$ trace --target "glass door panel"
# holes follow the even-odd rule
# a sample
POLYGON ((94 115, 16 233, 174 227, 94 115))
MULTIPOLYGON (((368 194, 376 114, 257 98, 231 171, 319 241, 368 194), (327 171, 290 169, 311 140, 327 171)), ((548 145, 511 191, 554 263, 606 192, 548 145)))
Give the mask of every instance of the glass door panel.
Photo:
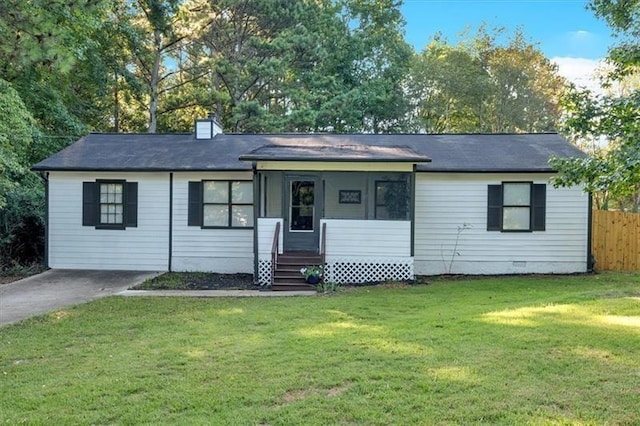
POLYGON ((315 202, 315 181, 293 180, 290 183, 290 230, 304 232, 304 231, 313 232, 314 228, 315 202))

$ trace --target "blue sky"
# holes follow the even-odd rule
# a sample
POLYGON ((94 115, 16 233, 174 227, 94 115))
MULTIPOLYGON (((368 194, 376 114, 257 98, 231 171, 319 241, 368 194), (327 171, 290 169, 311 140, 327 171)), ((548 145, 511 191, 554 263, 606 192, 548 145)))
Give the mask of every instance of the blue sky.
POLYGON ((530 41, 537 44, 541 51, 559 67, 559 73, 580 86, 586 87, 596 91, 600 90, 598 82, 593 76, 600 60, 606 56, 608 47, 615 41, 610 30, 603 20, 597 19, 592 12, 585 8, 586 1, 567 0, 405 0, 401 9, 406 22, 406 40, 413 45, 416 51, 420 53, 435 33, 440 32, 453 44, 460 40, 459 34, 469 27, 474 33, 483 22, 492 27, 504 27, 511 31, 519 26, 530 41))
POLYGON ((595 18, 592 12, 585 9, 585 2, 572 0, 406 0, 401 9, 406 21, 406 39, 419 52, 436 32, 440 31, 451 41, 457 40, 460 32, 469 26, 475 30, 484 21, 490 26, 503 26, 511 30, 520 26, 531 40, 539 43, 539 47, 549 58, 560 57, 571 57, 595 60, 605 56, 608 46, 612 44, 611 33, 604 21, 595 18))

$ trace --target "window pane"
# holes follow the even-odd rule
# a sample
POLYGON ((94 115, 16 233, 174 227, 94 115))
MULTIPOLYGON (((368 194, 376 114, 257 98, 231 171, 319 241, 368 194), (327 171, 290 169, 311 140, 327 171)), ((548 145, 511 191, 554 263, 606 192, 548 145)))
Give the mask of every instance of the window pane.
POLYGON ((232 206, 232 227, 253 227, 253 206, 232 206))
POLYGON ((253 182, 232 182, 232 203, 249 204, 253 203, 253 182))
POLYGON ((229 226, 228 207, 227 205, 205 205, 204 209, 203 226, 218 226, 225 227, 229 226))
POLYGON ((530 208, 526 207, 503 207, 503 230, 530 230, 530 208))
POLYGON ((504 194, 503 205, 510 206, 508 205, 517 206, 530 206, 530 199, 531 187, 529 183, 504 183, 504 194))
POLYGON ((315 182, 311 181, 291 181, 291 205, 294 206, 314 206, 314 198, 315 182))
POLYGON ((120 183, 105 183, 100 185, 100 224, 111 224, 115 225, 123 223, 123 199, 124 185, 120 183))
POLYGON ((228 181, 208 181, 204 183, 204 188, 203 201, 206 203, 229 203, 228 185, 228 181))
POLYGON ((379 206, 384 206, 387 191, 387 187, 386 183, 381 182, 377 182, 379 183, 376 183, 376 205, 379 206))
POLYGON ((375 217, 377 219, 390 219, 390 216, 388 211, 386 207, 384 206, 376 206, 375 217))
POLYGON ((410 199, 408 185, 405 181, 378 181, 375 183, 376 199, 376 219, 386 219, 405 220, 408 218, 409 204, 410 199))
POLYGON ((313 207, 292 207, 291 209, 290 230, 309 231, 313 230, 313 207))

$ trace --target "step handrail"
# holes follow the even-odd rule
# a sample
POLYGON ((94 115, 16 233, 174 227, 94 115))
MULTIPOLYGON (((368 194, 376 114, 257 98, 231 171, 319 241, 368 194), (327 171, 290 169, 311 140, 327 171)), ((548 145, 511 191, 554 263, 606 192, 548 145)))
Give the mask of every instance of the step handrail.
POLYGON ((271 266, 270 283, 273 287, 277 260, 278 262, 278 255, 279 239, 280 227, 281 225, 279 221, 276 224, 272 243, 271 256, 271 266))

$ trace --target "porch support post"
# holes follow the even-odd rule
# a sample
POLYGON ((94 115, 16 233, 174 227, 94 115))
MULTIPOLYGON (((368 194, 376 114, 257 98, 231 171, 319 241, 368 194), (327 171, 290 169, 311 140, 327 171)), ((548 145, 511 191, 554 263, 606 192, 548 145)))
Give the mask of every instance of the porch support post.
POLYGON ((261 188, 259 174, 258 174, 256 162, 253 162, 252 166, 253 180, 253 197, 254 203, 253 207, 254 211, 253 238, 254 272, 254 283, 259 283, 259 276, 258 241, 258 221, 260 210, 260 202, 261 198, 260 193, 261 188))

